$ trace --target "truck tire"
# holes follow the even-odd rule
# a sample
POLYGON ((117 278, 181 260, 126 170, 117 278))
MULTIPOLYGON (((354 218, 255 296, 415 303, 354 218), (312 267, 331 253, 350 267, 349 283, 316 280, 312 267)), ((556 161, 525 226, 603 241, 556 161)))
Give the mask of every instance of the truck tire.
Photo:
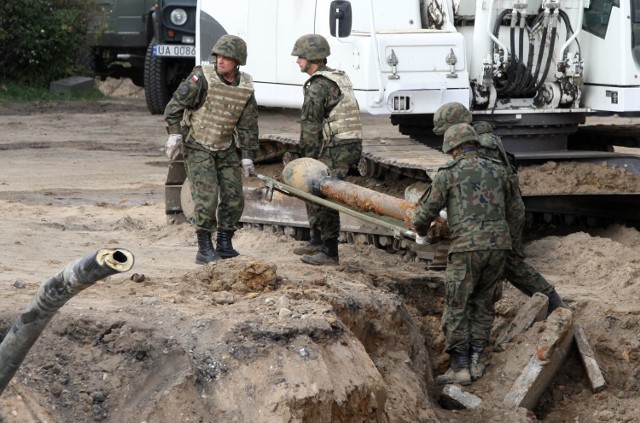
POLYGON ((153 55, 153 50, 157 40, 153 38, 147 49, 144 67, 144 87, 145 97, 148 109, 153 114, 163 114, 166 105, 169 101, 173 92, 171 88, 167 77, 168 59, 159 57, 153 55))

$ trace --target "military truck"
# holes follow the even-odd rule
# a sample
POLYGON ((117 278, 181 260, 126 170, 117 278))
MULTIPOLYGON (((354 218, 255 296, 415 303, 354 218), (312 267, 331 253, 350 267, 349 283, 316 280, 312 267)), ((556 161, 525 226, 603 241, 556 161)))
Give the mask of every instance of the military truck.
POLYGON ((134 84, 144 88, 148 109, 153 114, 161 114, 174 91, 182 79, 188 75, 195 63, 195 28, 196 0, 98 0, 96 16, 89 31, 89 47, 88 64, 97 76, 104 80, 108 77, 119 78, 130 78, 134 84))

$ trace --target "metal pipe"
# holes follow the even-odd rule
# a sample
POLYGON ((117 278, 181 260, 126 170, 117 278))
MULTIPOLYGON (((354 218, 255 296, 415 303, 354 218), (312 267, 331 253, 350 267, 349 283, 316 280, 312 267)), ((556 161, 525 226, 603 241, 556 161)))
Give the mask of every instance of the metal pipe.
POLYGON ((416 204, 391 196, 363 187, 351 184, 333 177, 327 177, 320 182, 319 188, 321 193, 326 197, 339 202, 362 212, 371 212, 383 216, 388 216, 403 221, 408 228, 412 218, 415 214, 416 204))
POLYGON ((559 53, 560 60, 563 60, 564 58, 565 51, 568 47, 578 36, 582 29, 582 25, 584 14, 584 0, 579 1, 578 19, 575 32, 572 35, 563 45, 560 50, 559 53))
POLYGON ((322 162, 309 158, 301 158, 288 163, 282 171, 283 180, 286 184, 311 194, 323 196, 336 201, 360 212, 370 212, 382 216, 387 216, 402 221, 406 228, 410 228, 412 219, 415 214, 416 205, 411 202, 381 193, 370 189, 352 184, 329 175, 329 169, 322 162))
POLYGON ((39 287, 38 291, 13 325, 0 345, 0 396, 7 386, 27 354, 53 316, 70 298, 99 280, 120 272, 126 272, 132 268, 134 261, 133 255, 125 249, 109 249, 105 248, 70 263, 39 287))
POLYGON ((415 231, 405 229, 398 225, 393 224, 380 219, 354 210, 347 207, 319 197, 260 174, 256 174, 257 178, 267 183, 268 187, 275 189, 285 194, 296 197, 302 200, 313 202, 351 216, 393 231, 395 237, 400 238, 401 236, 407 238, 416 239, 416 235, 415 231))
MULTIPOLYGON (((489 6, 489 12, 488 10, 489 17, 487 23, 487 32, 491 39, 498 45, 506 52, 508 51, 507 47, 495 36, 491 28, 491 23, 492 25, 491 19, 492 13, 494 6, 494 1, 496 0, 491 0, 489 6)), ((493 61, 493 56, 492 58, 492 63, 493 61)))
POLYGON ((375 62, 378 73, 378 81, 379 85, 378 94, 373 100, 375 106, 381 107, 383 103, 384 99, 384 91, 385 89, 382 76, 382 71, 380 61, 380 56, 378 43, 377 36, 377 31, 375 23, 374 12, 373 0, 368 1, 369 8, 370 32, 371 41, 374 52, 375 62))

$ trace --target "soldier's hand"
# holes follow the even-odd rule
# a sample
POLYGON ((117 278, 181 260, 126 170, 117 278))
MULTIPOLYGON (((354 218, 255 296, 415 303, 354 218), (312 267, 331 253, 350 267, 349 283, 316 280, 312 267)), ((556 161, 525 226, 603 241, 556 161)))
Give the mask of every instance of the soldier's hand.
POLYGON ((182 147, 182 143, 183 139, 181 134, 170 134, 168 139, 165 144, 165 153, 168 159, 173 161, 177 158, 181 151, 182 147))
POLYGON ((256 175, 256 171, 255 166, 252 160, 250 159, 242 159, 241 162, 242 167, 244 176, 247 177, 256 175))
POLYGON ((416 234, 416 236, 415 240, 418 245, 426 245, 430 244, 432 240, 430 236, 429 235, 423 236, 416 234))

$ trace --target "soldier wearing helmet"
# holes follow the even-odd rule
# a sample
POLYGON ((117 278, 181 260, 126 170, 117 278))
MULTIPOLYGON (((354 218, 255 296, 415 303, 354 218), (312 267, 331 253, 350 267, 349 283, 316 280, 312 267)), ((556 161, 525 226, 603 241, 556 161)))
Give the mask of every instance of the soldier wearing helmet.
MULTIPOLYGON (((362 150, 362 128, 359 115, 359 109, 349 77, 345 72, 327 67, 327 58, 330 54, 330 46, 323 36, 315 34, 306 34, 297 39, 293 47, 291 54, 297 58, 296 62, 302 72, 308 74, 309 78, 304 85, 304 99, 301 115, 301 133, 298 152, 304 157, 310 157, 321 161, 329 167, 333 176, 344 179, 350 168, 355 167, 360 158, 362 150)), ((312 203, 306 203, 307 212, 311 231, 311 239, 305 244, 294 249, 295 254, 302 255, 301 260, 306 263, 316 265, 333 265, 339 263, 338 248, 338 237, 340 229, 340 219, 337 211, 312 203)))
POLYGON ((472 124, 472 114, 463 104, 456 102, 451 102, 443 105, 435 112, 433 119, 434 126, 433 131, 436 135, 443 135, 449 127, 455 124, 461 123, 472 124))
POLYGON ((494 302, 500 297, 502 276, 507 253, 511 250, 511 241, 506 216, 506 208, 509 203, 507 172, 500 163, 483 157, 479 154, 477 133, 470 124, 461 123, 450 126, 444 133, 443 151, 451 155, 453 159, 439 169, 430 186, 419 201, 413 223, 419 236, 426 235, 431 223, 446 206, 451 236, 445 278, 446 299, 442 322, 442 326, 445 336, 445 349, 451 358, 451 365, 446 373, 437 377, 436 382, 440 384, 458 383, 466 386, 472 382, 471 365, 471 354, 476 349, 484 349, 487 345, 494 317, 494 302))
POLYGON ((222 35, 215 44, 211 53, 215 58, 214 62, 194 67, 191 73, 179 86, 166 107, 164 115, 169 136, 166 146, 167 157, 173 161, 182 152, 195 210, 191 219, 197 235, 198 249, 195 260, 198 265, 240 255, 233 247, 231 240, 244 208, 244 200, 242 186, 242 173, 247 177, 256 173, 253 161, 258 145, 258 114, 252 78, 249 74, 240 71, 238 67, 247 63, 247 47, 244 40, 234 35, 222 35), (241 160, 237 157, 236 146, 241 150, 241 160), (212 237, 216 232, 216 245, 214 250, 212 237))
MULTIPOLYGON (((479 155, 500 162, 504 165, 510 180, 509 188, 511 201, 506 210, 507 212, 506 218, 510 228, 510 235, 512 239, 512 250, 507 255, 504 278, 526 295, 531 296, 539 291, 549 297, 548 314, 559 307, 567 307, 553 286, 534 268, 524 261, 525 256, 522 243, 522 239, 525 217, 525 207, 521 195, 515 157, 506 151, 499 136, 493 133, 493 125, 487 121, 473 122, 473 126, 478 135, 479 155)), ((472 116, 469 110, 461 103, 451 102, 441 106, 434 115, 434 133, 440 135, 453 125, 461 123, 471 124, 472 116)), ((482 352, 475 351, 472 355, 472 363, 478 361, 482 352)), ((473 370, 472 364, 472 377, 477 377, 478 372, 473 370)))

